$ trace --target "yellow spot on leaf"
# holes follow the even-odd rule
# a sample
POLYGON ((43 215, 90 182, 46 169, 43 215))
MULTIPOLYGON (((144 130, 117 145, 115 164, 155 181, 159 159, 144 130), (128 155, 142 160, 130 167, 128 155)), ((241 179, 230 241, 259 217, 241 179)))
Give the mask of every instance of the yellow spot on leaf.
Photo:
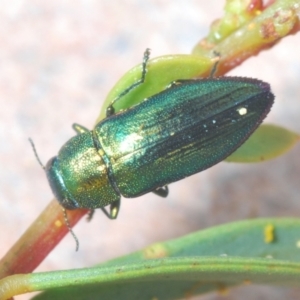
POLYGON ((275 238, 275 229, 274 225, 270 224, 269 224, 265 226, 264 231, 264 239, 265 243, 270 243, 274 242, 275 238))
POLYGON ((145 259, 152 259, 166 257, 168 254, 168 252, 166 248, 161 244, 155 244, 148 247, 143 250, 143 254, 145 259))

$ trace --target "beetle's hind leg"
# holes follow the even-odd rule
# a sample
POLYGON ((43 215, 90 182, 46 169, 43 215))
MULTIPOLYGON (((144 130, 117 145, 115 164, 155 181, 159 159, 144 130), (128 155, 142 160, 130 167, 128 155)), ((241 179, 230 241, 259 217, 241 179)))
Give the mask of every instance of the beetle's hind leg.
POLYGON ((118 215, 120 209, 120 205, 121 201, 120 199, 115 201, 110 204, 110 212, 107 211, 106 208, 102 207, 101 209, 104 213, 109 219, 116 219, 118 215))
POLYGON ((209 78, 213 78, 214 77, 216 72, 218 68, 219 63, 221 58, 221 54, 219 52, 215 51, 213 53, 214 55, 214 59, 213 57, 214 64, 210 72, 209 78))
MULTIPOLYGON (((214 63, 211 70, 208 78, 214 78, 216 73, 217 72, 219 63, 221 58, 221 54, 218 52, 214 51, 213 53, 214 57, 212 59, 213 63, 214 63)), ((171 88, 178 85, 190 82, 194 82, 196 80, 194 79, 179 79, 170 83, 167 87, 167 88, 171 88)))
POLYGON ((156 189, 153 191, 152 192, 157 195, 161 197, 166 198, 168 196, 169 192, 168 186, 163 186, 165 187, 160 187, 156 189))

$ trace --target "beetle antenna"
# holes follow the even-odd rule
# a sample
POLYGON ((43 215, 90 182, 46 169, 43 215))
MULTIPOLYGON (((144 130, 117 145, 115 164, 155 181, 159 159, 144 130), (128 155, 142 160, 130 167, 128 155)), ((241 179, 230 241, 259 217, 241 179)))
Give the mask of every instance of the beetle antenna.
POLYGON ((77 237, 73 231, 70 225, 68 218, 66 209, 63 206, 62 209, 64 217, 65 222, 67 227, 69 231, 73 237, 76 243, 76 251, 78 251, 79 247, 79 241, 77 237))
POLYGON ((209 78, 213 78, 217 70, 219 62, 220 62, 221 54, 219 52, 215 51, 213 52, 214 56, 214 59, 213 57, 214 64, 212 68, 210 73, 209 78))
POLYGON ((41 167, 45 170, 45 166, 43 165, 38 155, 34 144, 31 138, 28 139, 31 145, 35 156, 37 160, 41 167))

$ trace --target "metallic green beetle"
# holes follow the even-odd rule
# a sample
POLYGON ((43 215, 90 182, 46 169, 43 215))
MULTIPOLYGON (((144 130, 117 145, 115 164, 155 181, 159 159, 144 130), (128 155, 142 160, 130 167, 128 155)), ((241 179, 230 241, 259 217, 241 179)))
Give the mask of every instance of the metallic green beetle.
POLYGON ((224 159, 234 151, 248 138, 264 119, 273 104, 274 98, 268 83, 255 79, 236 77, 225 77, 176 81, 165 90, 122 112, 114 114, 113 104, 137 85, 144 81, 149 51, 145 52, 142 76, 140 81, 127 89, 111 104, 107 111, 107 118, 102 121, 91 131, 79 125, 72 125, 78 134, 72 138, 62 147, 57 156, 48 161, 45 169, 53 193, 64 208, 69 209, 86 208, 92 210, 100 208, 111 218, 116 218, 119 208, 121 195, 128 198, 137 197, 152 191, 164 197, 168 194, 166 185, 211 167, 224 159), (111 204, 111 213, 105 211, 104 206, 111 204))

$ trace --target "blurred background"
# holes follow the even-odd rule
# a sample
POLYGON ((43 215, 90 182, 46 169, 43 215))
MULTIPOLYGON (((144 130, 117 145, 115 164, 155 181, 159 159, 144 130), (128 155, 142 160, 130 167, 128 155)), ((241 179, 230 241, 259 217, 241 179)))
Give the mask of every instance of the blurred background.
MULTIPOLYGON (((212 21, 222 16, 223 0, 198 1, 194 0, 125 0, 121 1, 97 0, 72 1, 4 0, 0 2, 0 211, 0 226, 1 238, 0 255, 3 256, 45 207, 53 197, 45 175, 34 156, 27 137, 33 138, 40 157, 44 165, 74 133, 71 126, 74 121, 89 128, 93 127, 107 93, 124 73, 141 62, 145 48, 151 48, 151 57, 169 54, 190 53, 195 44, 207 34, 212 21)), ((108 220, 100 210, 90 224, 83 220, 73 229, 80 240, 80 252, 75 252, 75 243, 71 235, 67 236, 39 267, 36 271, 45 271, 87 267, 140 249, 152 243, 179 237, 193 231, 237 220, 262 217, 298 217, 300 213, 300 166, 300 144, 287 154, 274 160, 258 164, 243 164, 221 163, 207 171, 170 185, 170 195, 166 200, 151 194, 135 199, 123 199, 118 219, 114 221, 108 220)), ((229 74, 259 78, 270 83, 276 96, 276 103, 267 120, 300 133, 300 84, 300 62, 299 57, 300 35, 287 37, 272 49, 250 59, 229 74)), ((232 289, 225 299, 298 299, 300 289, 250 286, 232 289)), ((212 300, 224 299, 220 294, 210 294, 201 298, 212 300)), ((27 294, 16 299, 29 299, 27 294)))

